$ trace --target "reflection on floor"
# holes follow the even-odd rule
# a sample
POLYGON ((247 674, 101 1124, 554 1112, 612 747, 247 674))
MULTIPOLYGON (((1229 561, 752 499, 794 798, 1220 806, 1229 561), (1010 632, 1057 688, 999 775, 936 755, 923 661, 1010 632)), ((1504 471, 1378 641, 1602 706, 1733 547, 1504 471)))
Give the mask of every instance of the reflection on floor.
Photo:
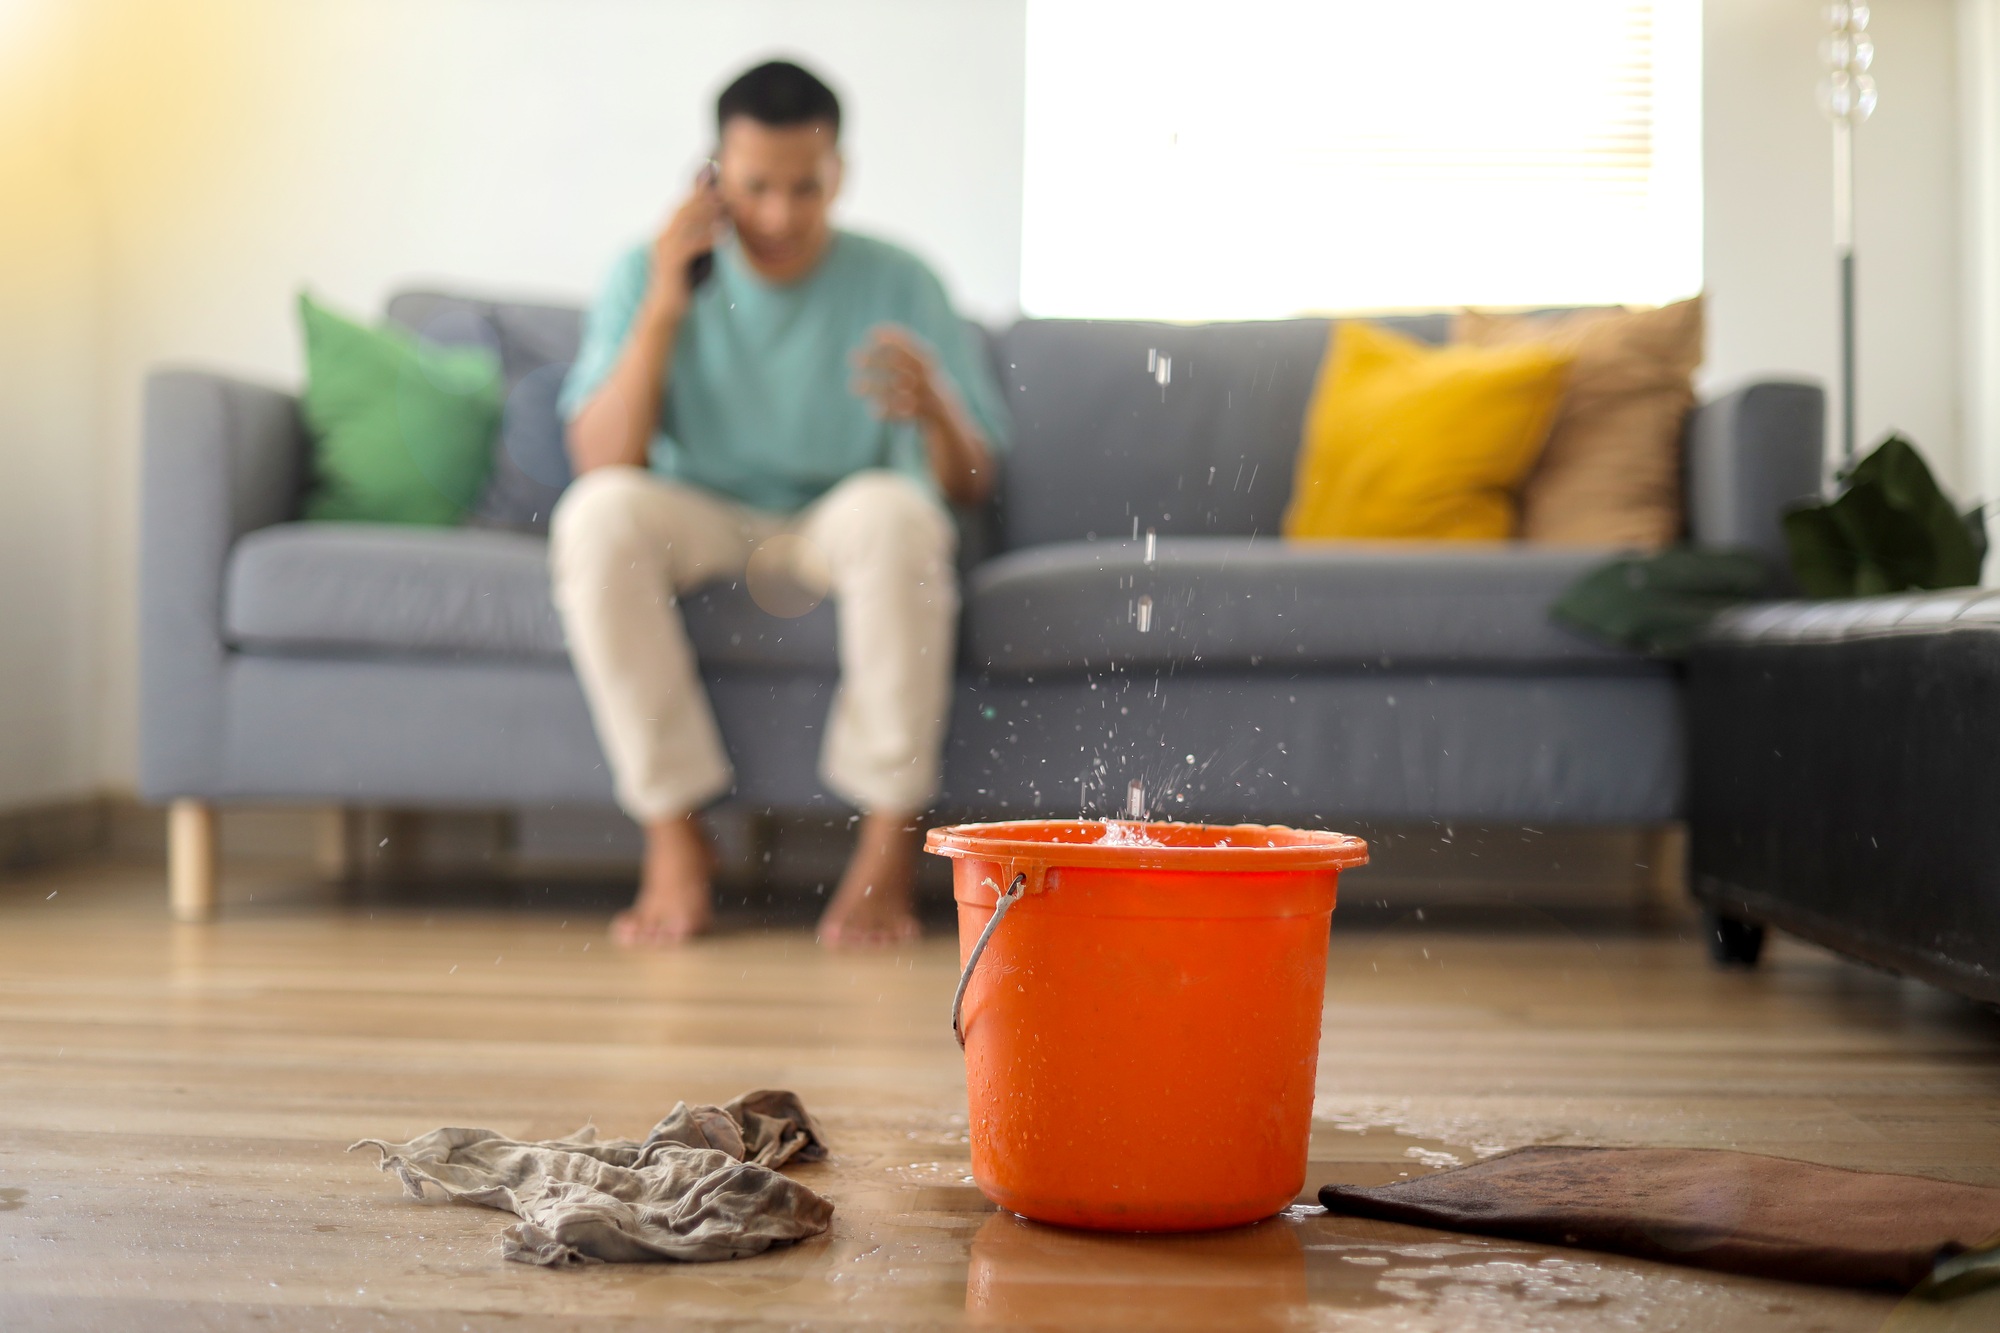
MULTIPOLYGON (((828 958, 797 928, 740 928, 677 956, 623 956, 604 944, 602 898, 553 890, 504 912, 467 893, 339 895, 291 872, 234 875, 226 919, 211 928, 169 927, 156 874, 105 866, 0 882, 0 1328, 529 1329, 823 1325, 1403 1329, 1826 1329, 2000 1327, 2000 1305, 1917 1311, 1880 1297, 1734 1279, 1596 1255, 1326 1217, 1308 1202, 1258 1227, 1202 1237, 1136 1238, 1057 1232, 993 1211, 969 1181, 961 1067, 947 1022, 956 951, 942 936, 893 956, 828 958), (608 1133, 639 1134, 679 1098, 718 1101, 754 1085, 798 1089, 835 1137, 835 1159, 801 1172, 840 1207, 827 1237, 737 1264, 541 1271, 499 1261, 493 1211, 408 1202, 347 1143, 470 1122, 529 1137, 566 1133, 590 1119, 608 1133)), ((2000 1185, 2000 1019, 1944 995, 1781 942, 1763 972, 1710 972, 1685 919, 1618 908, 1551 912, 1503 903, 1383 907, 1356 877, 1336 929, 1308 1190, 1330 1180, 1381 1182, 1533 1141, 1721 1145, 2000 1185)))

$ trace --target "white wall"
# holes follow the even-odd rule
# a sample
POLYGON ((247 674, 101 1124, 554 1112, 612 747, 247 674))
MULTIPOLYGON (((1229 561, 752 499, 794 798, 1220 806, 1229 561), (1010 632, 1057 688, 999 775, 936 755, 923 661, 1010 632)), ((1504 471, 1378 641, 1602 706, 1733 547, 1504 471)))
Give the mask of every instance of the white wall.
MULTIPOLYGON (((1837 289, 1831 245, 1832 170, 1829 126, 1815 104, 1823 7, 1809 0, 1708 0, 1704 11, 1706 280, 1712 311, 1706 381, 1711 388, 1772 371, 1813 375, 1834 391, 1839 379, 1837 289)), ((1879 0, 1872 7, 1882 108, 1856 135, 1858 311, 1858 438, 1863 449, 1891 429, 1902 430, 1920 446, 1946 486, 1969 496, 1977 477, 1964 453, 1960 397, 1958 57, 1954 0, 1879 0)))
MULTIPOLYGON (((2000 497, 2000 0, 1959 0, 1959 81, 1963 194, 1961 250, 1964 272, 1962 375, 1967 476, 1981 497, 2000 497)), ((1988 583, 2000 569, 2000 553, 1988 562, 1988 583)))
POLYGON ((100 632, 103 604, 99 514, 105 482, 95 387, 100 312, 95 218, 83 162, 83 113, 79 86, 80 34, 65 12, 15 13, 0 6, 0 129, 0 170, 0 807, 85 794, 97 787, 104 773, 96 750, 96 711, 105 696, 100 632))

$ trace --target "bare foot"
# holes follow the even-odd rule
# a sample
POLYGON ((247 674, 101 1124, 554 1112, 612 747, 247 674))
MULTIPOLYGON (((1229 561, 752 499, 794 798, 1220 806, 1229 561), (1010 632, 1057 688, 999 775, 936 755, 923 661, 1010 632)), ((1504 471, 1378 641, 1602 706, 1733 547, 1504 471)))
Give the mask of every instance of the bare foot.
POLYGON ((656 822, 646 827, 646 851, 642 884, 632 907, 614 917, 610 930, 615 943, 628 948, 657 948, 674 946, 706 931, 713 924, 710 885, 713 855, 696 816, 689 815, 656 822))
POLYGON ((870 814, 861 819, 854 852, 834 896, 820 919, 818 934, 820 942, 834 949, 890 945, 917 938, 921 929, 911 907, 919 844, 917 822, 901 816, 870 814))

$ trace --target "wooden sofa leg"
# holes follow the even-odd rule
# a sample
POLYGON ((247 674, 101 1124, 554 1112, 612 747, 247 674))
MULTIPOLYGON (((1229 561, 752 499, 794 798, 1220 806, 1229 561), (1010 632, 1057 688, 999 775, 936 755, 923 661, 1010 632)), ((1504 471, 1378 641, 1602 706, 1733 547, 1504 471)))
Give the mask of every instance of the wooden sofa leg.
POLYGON ((356 878, 357 864, 354 848, 356 839, 354 814, 347 806, 336 806, 323 809, 317 813, 315 851, 315 863, 321 878, 336 883, 348 883, 356 878))
POLYGON ((1688 885, 1687 833, 1685 824, 1675 823, 1648 827, 1641 834, 1641 854, 1645 867, 1642 883, 1643 909, 1646 913, 1669 918, 1685 910, 1689 901, 1688 885))
POLYGON ((216 915, 219 898, 218 881, 217 812, 212 804, 193 800, 175 800, 168 810, 168 871, 171 914, 175 920, 185 922, 209 921, 216 915))

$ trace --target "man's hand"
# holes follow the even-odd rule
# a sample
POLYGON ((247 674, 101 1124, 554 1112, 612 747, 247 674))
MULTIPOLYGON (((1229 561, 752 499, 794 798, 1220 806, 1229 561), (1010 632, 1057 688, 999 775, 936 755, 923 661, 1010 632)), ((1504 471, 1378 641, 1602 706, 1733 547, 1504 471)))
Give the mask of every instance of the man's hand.
POLYGON ((692 294, 688 282, 688 263, 696 256, 715 247, 726 216, 709 171, 704 171, 694 188, 657 235, 651 248, 651 271, 640 309, 611 371, 569 425, 566 440, 573 470, 579 475, 601 466, 643 466, 657 421, 665 377, 670 373, 674 346, 692 294))
POLYGON ((938 425, 950 415, 939 382, 939 373, 929 352, 908 330, 886 323, 873 329, 870 341, 854 353, 854 393, 869 400, 878 418, 938 425))
POLYGON ((868 400, 877 417, 891 421, 916 423, 921 429, 931 468, 946 498, 955 504, 968 505, 983 502, 992 486, 991 454, 988 445, 926 345, 907 329, 887 324, 875 328, 868 343, 854 353, 854 393, 868 400))
POLYGON ((645 306, 654 313, 677 320, 685 311, 692 295, 688 282, 688 265, 696 256, 713 250, 718 243, 725 219, 725 209, 706 168, 691 192, 659 231, 652 244, 650 279, 645 306))

